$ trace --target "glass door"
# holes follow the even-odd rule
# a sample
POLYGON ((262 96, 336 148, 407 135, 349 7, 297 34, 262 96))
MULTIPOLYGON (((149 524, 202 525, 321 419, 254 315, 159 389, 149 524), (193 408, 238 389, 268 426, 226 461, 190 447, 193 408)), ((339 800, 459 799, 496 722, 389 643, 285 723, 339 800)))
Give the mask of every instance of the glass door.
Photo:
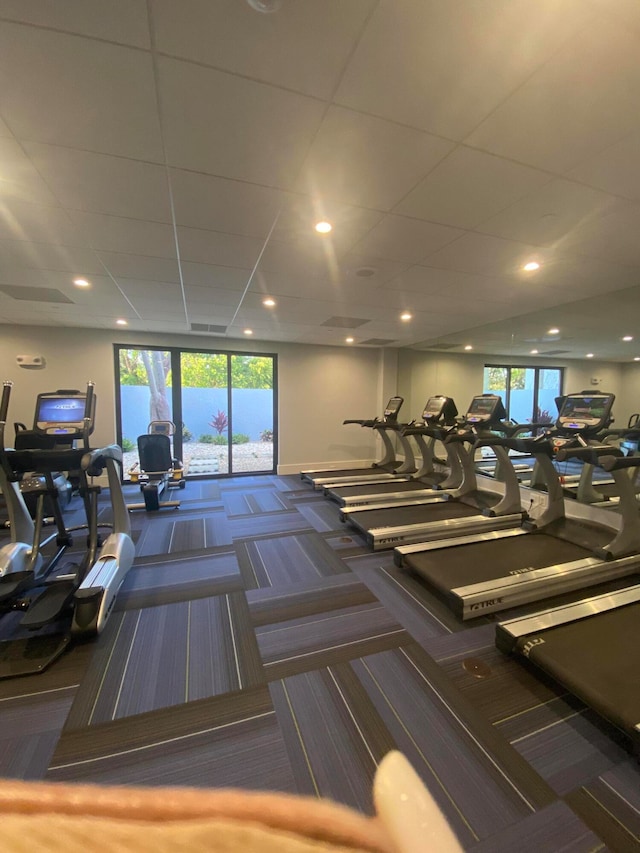
POLYGON ((268 472, 274 470, 274 358, 269 356, 231 355, 231 409, 232 413, 231 444, 232 473, 245 472, 268 472))
POLYGON ((230 424, 229 367, 227 354, 200 352, 180 352, 180 389, 184 467, 189 476, 223 474, 231 474, 230 457, 230 424))
POLYGON ((165 350, 147 349, 128 349, 120 348, 119 353, 119 415, 120 433, 119 440, 124 451, 123 462, 124 477, 128 480, 128 472, 139 466, 137 443, 138 436, 147 434, 150 421, 159 420, 173 420, 171 353, 165 350))

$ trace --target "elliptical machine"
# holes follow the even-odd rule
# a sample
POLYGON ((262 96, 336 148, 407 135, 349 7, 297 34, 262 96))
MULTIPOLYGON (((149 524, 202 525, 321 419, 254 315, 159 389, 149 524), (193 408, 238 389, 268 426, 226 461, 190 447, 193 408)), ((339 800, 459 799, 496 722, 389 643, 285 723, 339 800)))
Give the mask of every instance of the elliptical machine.
POLYGON ((5 497, 10 523, 10 542, 0 549, 0 614, 22 614, 10 640, 0 643, 0 678, 41 672, 62 654, 73 639, 95 636, 101 632, 112 608, 119 588, 133 561, 135 549, 130 534, 129 519, 120 484, 121 449, 116 445, 91 450, 89 443, 95 420, 95 399, 93 382, 88 384, 86 393, 64 390, 38 395, 33 430, 21 430, 17 435, 17 449, 4 449, 4 439, 12 382, 4 382, 0 405, 0 486, 5 497), (86 524, 66 528, 53 475, 62 470, 78 471, 79 491, 85 510, 86 524), (62 556, 73 544, 73 534, 76 530, 86 533, 86 548, 79 562, 64 573, 55 573, 62 556), (113 524, 98 523, 98 498, 102 488, 89 479, 100 475, 105 468, 107 472, 113 524), (43 479, 43 484, 36 492, 35 521, 31 518, 19 487, 20 478, 28 471, 43 479), (45 500, 52 512, 56 531, 44 538, 45 500), (103 543, 99 527, 108 527, 112 530, 103 543))

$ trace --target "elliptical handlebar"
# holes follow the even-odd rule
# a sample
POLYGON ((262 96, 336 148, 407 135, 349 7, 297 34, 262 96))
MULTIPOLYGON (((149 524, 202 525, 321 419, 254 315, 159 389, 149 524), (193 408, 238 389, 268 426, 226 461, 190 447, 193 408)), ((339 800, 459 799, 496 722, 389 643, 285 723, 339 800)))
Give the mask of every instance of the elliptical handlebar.
POLYGON ((579 459, 585 462, 602 467, 601 463, 602 457, 623 458, 623 453, 610 445, 602 444, 599 445, 591 445, 584 447, 561 447, 556 454, 556 458, 558 462, 562 462, 572 459, 579 459))
POLYGON ((640 467, 640 456, 618 456, 611 454, 607 455, 601 456, 598 463, 601 468, 608 472, 625 468, 640 467))

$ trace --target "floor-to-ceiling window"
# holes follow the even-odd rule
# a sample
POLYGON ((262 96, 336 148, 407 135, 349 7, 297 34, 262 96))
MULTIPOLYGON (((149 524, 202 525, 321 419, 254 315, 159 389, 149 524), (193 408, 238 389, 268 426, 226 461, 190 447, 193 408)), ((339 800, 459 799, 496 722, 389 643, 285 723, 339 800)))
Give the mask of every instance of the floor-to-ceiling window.
POLYGON ((137 437, 147 431, 151 420, 166 420, 174 422, 173 455, 183 461, 187 477, 237 474, 275 471, 277 439, 276 402, 276 356, 177 349, 135 348, 115 345, 117 387, 117 419, 118 439, 125 452, 125 480, 132 466, 138 464, 137 437))
POLYGON ((555 421, 557 414, 555 399, 562 394, 563 368, 501 365, 485 365, 483 393, 495 393, 501 396, 509 417, 513 421, 519 423, 537 422, 548 423, 555 421))

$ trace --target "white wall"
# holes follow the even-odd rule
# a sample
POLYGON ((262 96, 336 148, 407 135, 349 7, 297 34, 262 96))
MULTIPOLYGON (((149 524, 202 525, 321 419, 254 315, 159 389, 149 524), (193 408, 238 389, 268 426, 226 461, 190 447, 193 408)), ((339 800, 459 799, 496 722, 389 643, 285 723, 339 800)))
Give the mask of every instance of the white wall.
POLYGON ((616 402, 620 402, 620 407, 615 409, 621 413, 617 418, 617 425, 623 427, 627 425, 629 416, 634 413, 640 412, 640 363, 629 363, 621 366, 621 375, 622 379, 620 397, 616 402))
MULTIPOLYGON (((263 352, 278 355, 279 393, 280 470, 284 473, 298 472, 301 468, 327 464, 370 462, 377 452, 371 431, 341 425, 344 418, 370 418, 379 413, 383 404, 380 399, 381 381, 389 385, 387 356, 384 360, 387 376, 381 380, 381 358, 378 349, 370 349, 290 344, 262 344, 256 341, 218 339, 204 336, 155 334, 102 330, 88 330, 45 327, 1 326, 0 331, 0 380, 9 379, 15 383, 8 417, 10 426, 15 420, 32 424, 36 396, 39 392, 67 388, 84 388, 88 379, 95 382, 98 401, 94 446, 115 441, 115 378, 113 344, 172 346, 203 350, 263 352), (18 354, 43 355, 47 361, 45 370, 27 370, 17 367, 15 359, 18 354)), ((7 435, 8 443, 14 439, 11 426, 7 435)))

